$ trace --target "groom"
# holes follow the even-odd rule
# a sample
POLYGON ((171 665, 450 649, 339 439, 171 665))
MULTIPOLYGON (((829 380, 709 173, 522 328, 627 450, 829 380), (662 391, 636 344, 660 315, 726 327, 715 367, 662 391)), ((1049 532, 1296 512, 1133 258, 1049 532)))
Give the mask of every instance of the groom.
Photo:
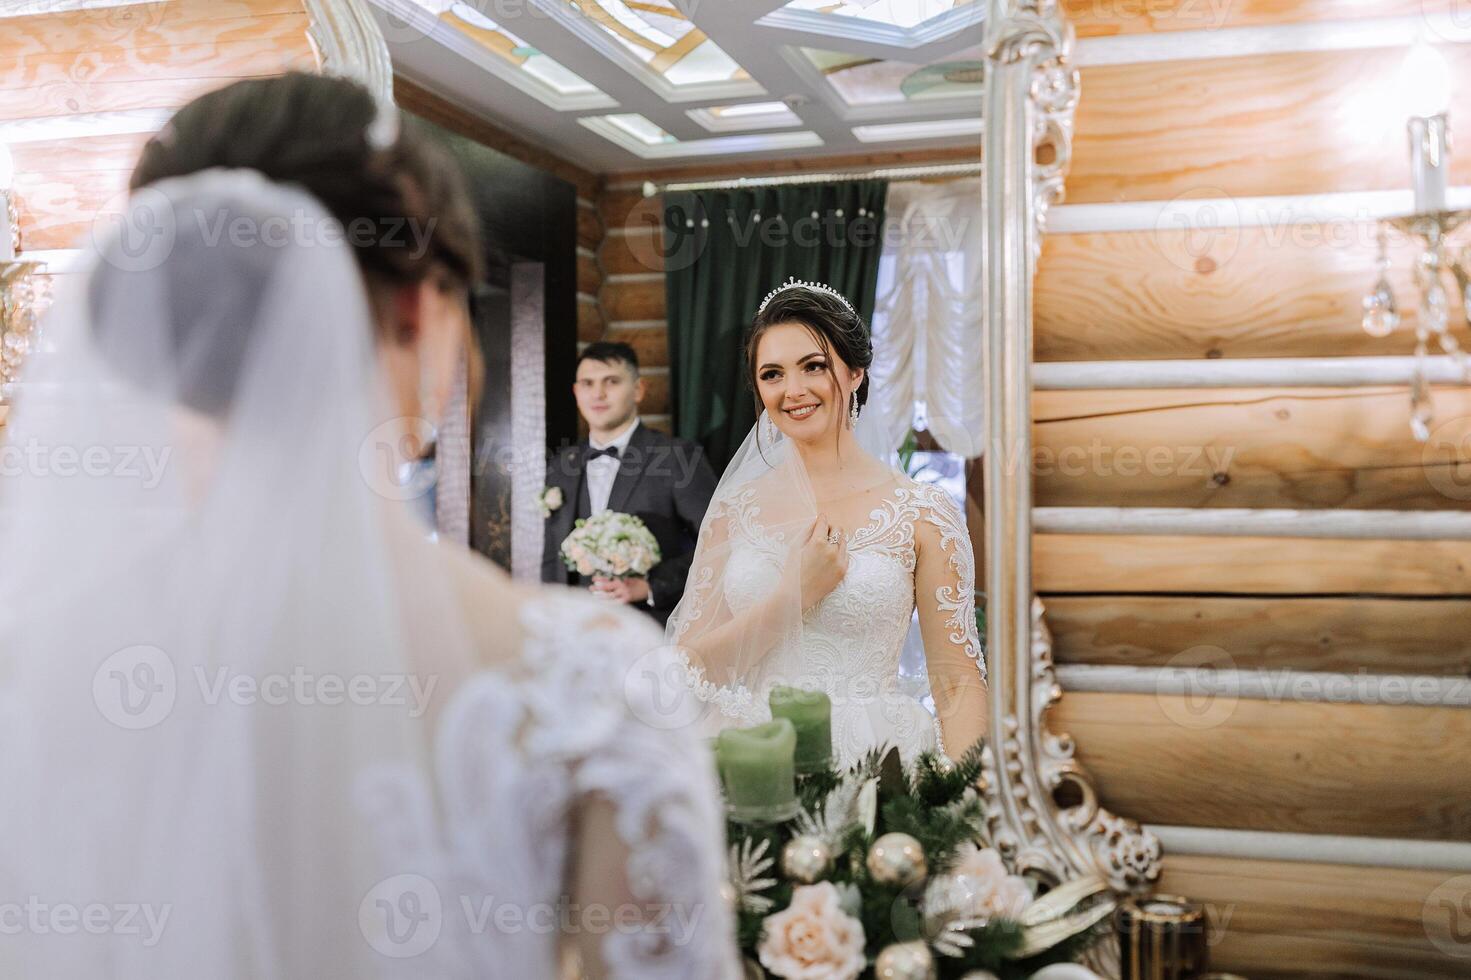
POLYGON ((546 519, 542 571, 543 582, 583 585, 602 598, 634 605, 664 623, 682 596, 700 526, 717 483, 699 446, 642 425, 637 410, 646 390, 635 352, 628 344, 601 342, 589 345, 578 358, 574 391, 579 411, 588 426, 590 438, 554 454, 549 461, 546 488, 560 490, 561 502, 546 519), (606 510, 638 516, 658 540, 662 561, 641 578, 587 580, 564 567, 559 548, 578 520, 606 510))

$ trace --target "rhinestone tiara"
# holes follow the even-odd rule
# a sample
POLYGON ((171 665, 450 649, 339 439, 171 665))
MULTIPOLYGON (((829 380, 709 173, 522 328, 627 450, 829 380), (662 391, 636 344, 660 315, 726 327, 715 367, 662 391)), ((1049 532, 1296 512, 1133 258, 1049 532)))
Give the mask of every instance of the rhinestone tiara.
POLYGON ((772 299, 780 293, 793 288, 804 288, 826 293, 837 298, 841 302, 856 316, 857 311, 845 296, 827 284, 798 280, 794 277, 790 277, 786 282, 766 295, 756 312, 756 316, 760 316, 772 299))

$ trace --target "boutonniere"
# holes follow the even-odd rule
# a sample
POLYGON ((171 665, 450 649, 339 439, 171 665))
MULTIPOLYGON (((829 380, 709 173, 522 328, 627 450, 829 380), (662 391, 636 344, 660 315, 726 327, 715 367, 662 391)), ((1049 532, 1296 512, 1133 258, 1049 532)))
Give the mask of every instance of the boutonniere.
POLYGON ((549 518, 553 512, 561 508, 564 502, 563 491, 558 487, 544 487, 537 499, 543 518, 549 518))

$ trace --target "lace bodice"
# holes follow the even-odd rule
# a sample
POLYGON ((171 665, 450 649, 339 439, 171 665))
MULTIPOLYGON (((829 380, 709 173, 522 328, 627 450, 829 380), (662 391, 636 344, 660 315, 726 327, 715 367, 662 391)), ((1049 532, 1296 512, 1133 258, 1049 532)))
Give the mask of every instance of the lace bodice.
MULTIPOLYGON (((985 668, 975 623, 973 550, 957 507, 942 488, 901 477, 863 525, 848 536, 849 566, 839 586, 804 614, 800 634, 778 645, 739 691, 700 680, 704 695, 731 717, 747 725, 770 718, 762 699, 749 693, 779 683, 826 691, 833 700, 833 739, 840 762, 853 762, 880 740, 896 743, 907 756, 944 740, 936 720, 900 685, 899 660, 917 603, 932 686, 939 706, 958 684, 985 680, 985 668), (922 552, 928 574, 919 575, 922 552)), ((777 588, 789 548, 783 534, 763 527, 747 493, 727 501, 731 542, 729 562, 723 581, 725 600, 734 616, 750 610, 777 588)))
POLYGON ((646 682, 672 676, 656 632, 640 616, 570 592, 538 599, 523 608, 527 640, 517 672, 485 672, 462 686, 446 709, 435 742, 432 783, 423 772, 376 772, 362 785, 362 798, 401 870, 364 901, 363 921, 375 948, 389 957, 411 957, 413 977, 556 977, 559 933, 601 930, 601 952, 612 976, 629 980, 723 978, 739 976, 729 917, 722 899, 724 818, 708 748, 685 732, 658 730, 657 692, 646 682), (611 837, 591 845, 622 857, 626 899, 616 905, 568 887, 579 863, 617 873, 607 854, 576 853, 571 845, 589 800, 609 806, 613 816, 611 837))

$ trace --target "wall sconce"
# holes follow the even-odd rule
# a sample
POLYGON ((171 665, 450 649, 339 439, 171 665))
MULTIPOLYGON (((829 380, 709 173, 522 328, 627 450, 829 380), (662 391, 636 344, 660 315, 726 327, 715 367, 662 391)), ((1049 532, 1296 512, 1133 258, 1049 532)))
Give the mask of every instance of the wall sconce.
POLYGON ((19 259, 20 247, 19 217, 16 196, 13 190, 15 170, 13 157, 5 144, 0 142, 0 404, 10 403, 15 392, 22 363, 35 344, 41 297, 36 275, 44 269, 44 263, 19 259))
POLYGON ((1454 358, 1464 382, 1471 382, 1471 359, 1449 331, 1449 307, 1442 275, 1449 270, 1457 285, 1468 324, 1471 320, 1471 274, 1466 248, 1447 248, 1446 237, 1471 217, 1471 211, 1447 209, 1447 194, 1450 154, 1450 133, 1446 111, 1451 95, 1450 73, 1440 52, 1421 41, 1410 50, 1399 76, 1400 103, 1407 112, 1414 213, 1382 221, 1378 239, 1378 280, 1363 300, 1362 328, 1373 337, 1388 337, 1401 322, 1388 274, 1389 263, 1384 226, 1406 233, 1422 244, 1414 276, 1420 300, 1416 325, 1415 367, 1411 386, 1411 429, 1417 441, 1426 442, 1434 416, 1428 397, 1426 361, 1432 336, 1441 352, 1454 358))

